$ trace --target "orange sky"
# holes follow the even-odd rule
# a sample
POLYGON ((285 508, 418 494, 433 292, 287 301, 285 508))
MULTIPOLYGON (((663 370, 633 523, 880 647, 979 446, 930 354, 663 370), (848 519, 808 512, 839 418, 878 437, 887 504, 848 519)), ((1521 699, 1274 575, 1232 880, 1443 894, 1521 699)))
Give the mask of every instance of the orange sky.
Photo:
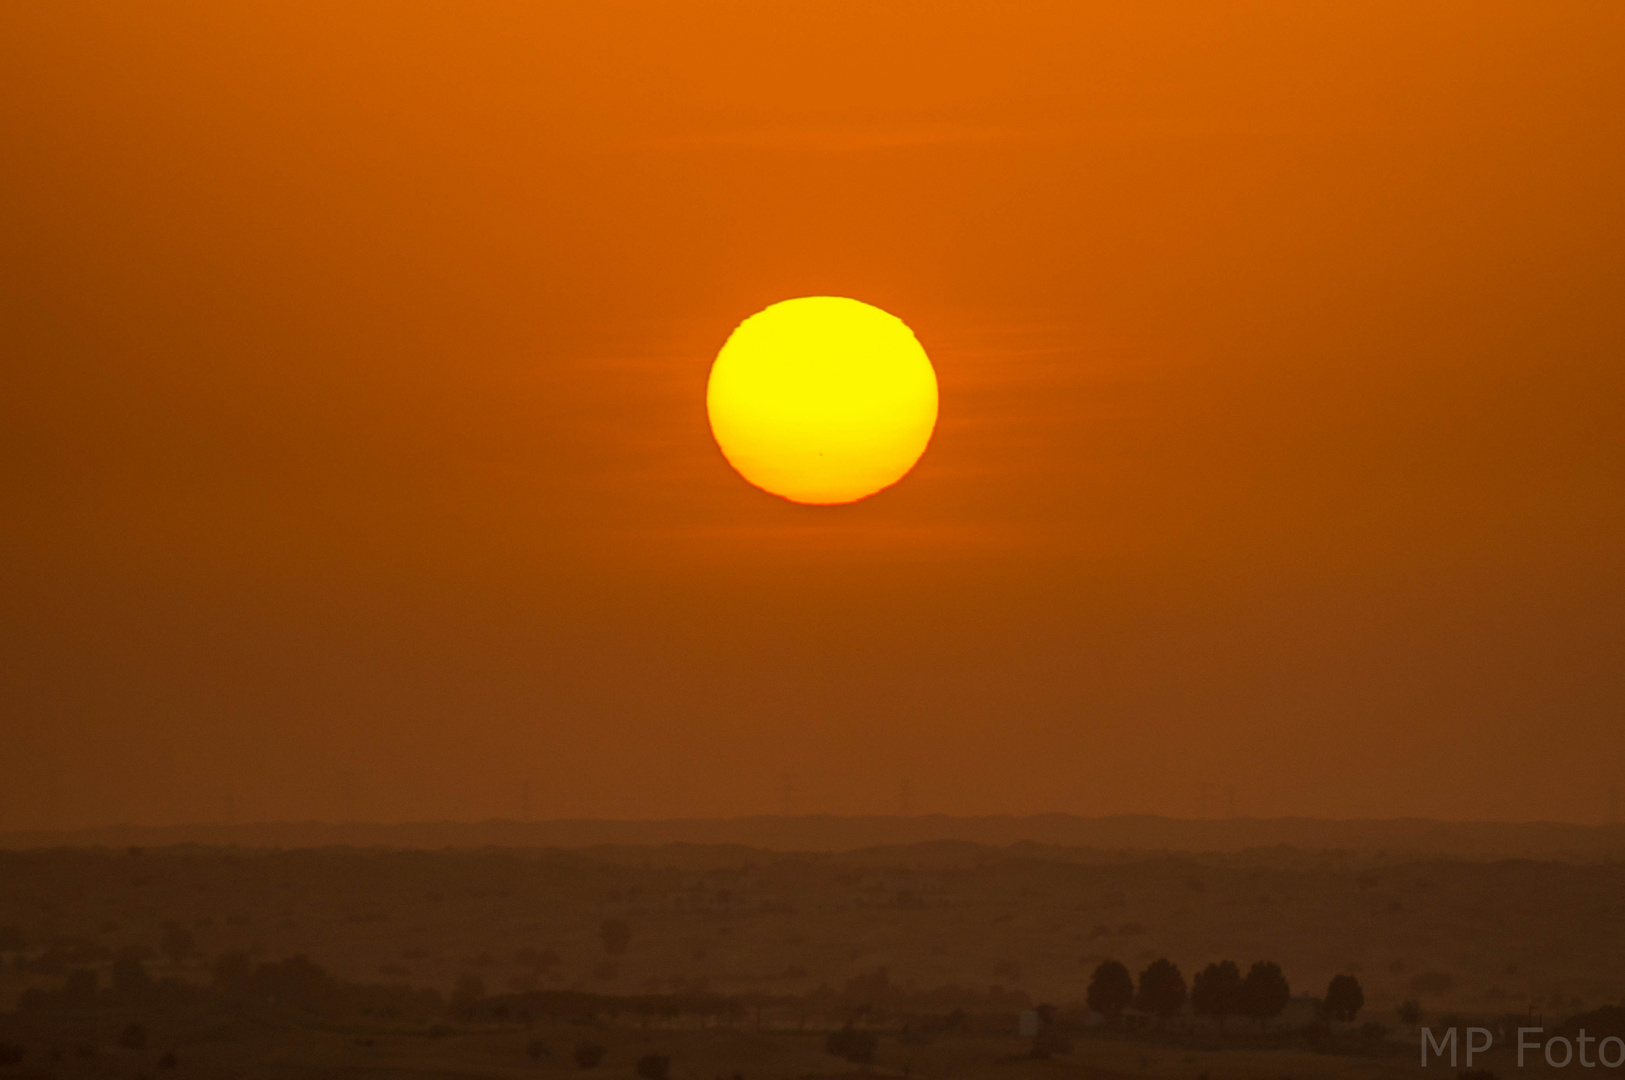
POLYGON ((1062 3, 84 4, 55 0, 0 8, 0 726, 0 828, 220 819, 359 819, 515 817, 527 781, 535 816, 710 816, 779 811, 788 772, 797 811, 863 812, 925 811, 1601 819, 1625 773, 1625 6, 1593 3, 1062 3), (907 320, 936 363, 943 402, 934 445, 901 486, 851 508, 793 507, 750 488, 722 462, 705 425, 704 377, 729 329, 766 303, 808 293, 856 296, 907 320))

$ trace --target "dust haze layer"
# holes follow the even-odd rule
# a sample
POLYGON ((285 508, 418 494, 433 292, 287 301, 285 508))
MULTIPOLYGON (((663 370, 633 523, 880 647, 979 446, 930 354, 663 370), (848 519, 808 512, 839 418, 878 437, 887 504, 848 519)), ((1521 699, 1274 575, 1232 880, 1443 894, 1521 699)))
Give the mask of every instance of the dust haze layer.
POLYGON ((293 849, 343 846, 431 850, 451 848, 583 849, 605 847, 715 846, 786 853, 836 853, 946 842, 1001 848, 1047 849, 1049 857, 1089 857, 1112 852, 1234 853, 1271 848, 1378 856, 1389 860, 1427 857, 1593 861, 1625 857, 1625 825, 1589 826, 1548 822, 1447 822, 1431 820, 1173 819, 1150 816, 1122 816, 1091 819, 1062 814, 963 818, 932 814, 914 817, 760 816, 727 819, 507 821, 384 824, 301 822, 159 827, 117 826, 78 830, 0 833, 0 848, 19 850, 76 847, 234 846, 250 849, 293 849))

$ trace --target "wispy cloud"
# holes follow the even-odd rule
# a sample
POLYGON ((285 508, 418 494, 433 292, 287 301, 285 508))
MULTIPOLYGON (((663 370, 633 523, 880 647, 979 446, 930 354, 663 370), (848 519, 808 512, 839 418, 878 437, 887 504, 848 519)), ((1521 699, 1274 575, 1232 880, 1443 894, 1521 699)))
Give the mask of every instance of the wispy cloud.
POLYGON ((636 148, 649 150, 742 149, 814 154, 851 153, 881 150, 1035 140, 1045 138, 1045 133, 1017 127, 944 123, 885 125, 770 126, 687 133, 637 141, 636 148))

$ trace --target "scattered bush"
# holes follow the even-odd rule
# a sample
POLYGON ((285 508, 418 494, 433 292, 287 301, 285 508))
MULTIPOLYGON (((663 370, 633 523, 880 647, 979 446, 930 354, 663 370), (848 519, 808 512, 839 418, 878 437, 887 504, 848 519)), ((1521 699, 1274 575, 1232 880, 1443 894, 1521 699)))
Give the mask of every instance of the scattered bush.
POLYGON ((868 1065, 873 1063, 878 1044, 876 1036, 871 1032, 859 1030, 849 1025, 830 1034, 825 1042, 827 1052, 853 1064, 868 1065))
POLYGON ((670 1057, 654 1054, 648 1054, 639 1059, 636 1065, 636 1075, 644 1080, 669 1080, 670 1057))
POLYGON ((550 1056, 551 1052, 547 1043, 540 1039, 533 1039, 527 1044, 526 1051, 529 1056, 534 1059, 539 1059, 546 1056, 550 1056))
POLYGON ((157 1062, 158 1067, 163 1068, 174 1068, 178 1066, 178 1057, 174 1051, 169 1051, 162 1055, 157 1062))
POLYGON ((131 1023, 122 1030, 118 1038, 119 1045, 126 1049, 138 1051, 145 1048, 147 1041, 147 1035, 145 1027, 138 1023, 131 1023))
POLYGON ((1033 1038, 1030 1054, 1034 1059, 1045 1060, 1057 1054, 1068 1054, 1072 1052, 1072 1045, 1053 1023, 1043 1023, 1033 1038))
POLYGON ((14 1065, 19 1063, 24 1059, 25 1049, 22 1045, 6 1042, 0 1042, 0 1066, 14 1065))
POLYGON ((582 1069, 592 1069, 602 1061, 607 1049, 601 1045, 583 1040, 577 1044, 573 1053, 574 1062, 582 1069))

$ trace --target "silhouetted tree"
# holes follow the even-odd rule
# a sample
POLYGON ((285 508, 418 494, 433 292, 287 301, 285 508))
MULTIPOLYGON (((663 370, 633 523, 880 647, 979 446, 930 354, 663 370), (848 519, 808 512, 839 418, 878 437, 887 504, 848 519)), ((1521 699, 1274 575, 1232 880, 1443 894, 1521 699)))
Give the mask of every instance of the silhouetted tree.
POLYGON ((1120 1023, 1123 1011, 1130 1003, 1134 994, 1132 978, 1124 965, 1114 960, 1106 960, 1097 966, 1092 976, 1087 993, 1087 1003, 1090 1009, 1106 1018, 1113 1025, 1120 1023))
POLYGON ((1178 1014, 1184 1006, 1187 995, 1186 984, 1177 966, 1165 958, 1154 961, 1139 976, 1139 987, 1135 1001, 1136 1007, 1145 1012, 1157 1016, 1159 1027, 1170 1017, 1178 1014))
POLYGON ((1261 1030, 1265 1028, 1268 1020, 1281 1014, 1290 998, 1290 988, 1278 964, 1272 962, 1260 961, 1253 964, 1242 983, 1240 1001, 1242 1013, 1258 1022, 1261 1030))
POLYGON ((1190 998, 1195 1015, 1211 1017, 1217 1022, 1222 1033, 1227 1018, 1239 1012, 1242 980, 1238 966, 1231 960, 1209 964, 1194 976, 1190 998))
POLYGON ((1396 1009, 1396 1014, 1403 1023, 1413 1028, 1419 1025, 1423 1017, 1423 1011, 1420 1005, 1415 999, 1403 1001, 1396 1009))
POLYGON ((605 951, 611 955, 619 955, 625 951, 630 941, 630 928, 626 920, 617 918, 604 920, 600 928, 600 937, 605 951))
POLYGON ((857 1029, 849 1025, 830 1034, 826 1041, 826 1049, 829 1053, 853 1064, 872 1065, 877 1047, 877 1038, 873 1033, 857 1029))
POLYGON ((1332 1019, 1347 1022, 1352 1021, 1364 1005, 1363 991, 1357 979, 1349 974, 1340 974, 1333 977, 1328 986, 1323 1003, 1325 1011, 1332 1019))
POLYGON ((194 940, 190 931, 176 923, 167 923, 159 945, 160 952, 178 966, 193 952, 194 940))
POLYGON ((601 1045, 592 1042, 582 1041, 577 1044, 574 1050, 573 1057, 579 1068, 590 1069, 596 1067, 605 1055, 605 1048, 601 1045))
POLYGON ((644 1080, 669 1080, 670 1060, 666 1055, 648 1054, 639 1059, 635 1067, 636 1075, 644 1080))

